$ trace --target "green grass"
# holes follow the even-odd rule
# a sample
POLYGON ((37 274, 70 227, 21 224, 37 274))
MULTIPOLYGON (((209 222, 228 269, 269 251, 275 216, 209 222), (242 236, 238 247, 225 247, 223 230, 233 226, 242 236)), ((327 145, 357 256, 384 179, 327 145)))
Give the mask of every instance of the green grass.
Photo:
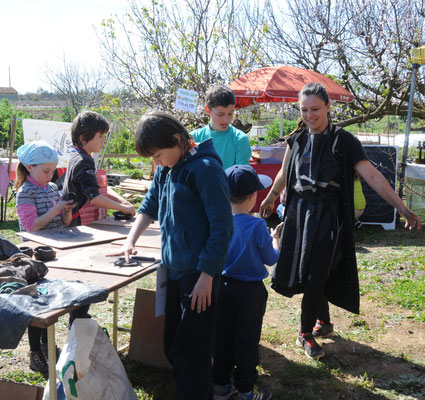
POLYGON ((32 385, 36 385, 43 386, 47 383, 44 377, 39 373, 34 372, 26 373, 24 373, 19 371, 17 372, 7 373, 5 376, 6 380, 9 380, 18 383, 32 385))
MULTIPOLYGON (((425 249, 424 232, 408 232, 400 227, 395 231, 384 231, 381 227, 365 226, 356 232, 357 240, 356 246, 362 298, 372 300, 380 309, 380 315, 374 317, 375 325, 370 324, 368 314, 355 315, 334 309, 333 313, 340 312, 346 322, 346 329, 336 326, 337 336, 329 341, 329 350, 335 346, 346 349, 346 353, 332 352, 320 361, 306 360, 302 349, 295 345, 295 330, 300 321, 299 297, 288 299, 277 294, 270 288, 270 277, 265 281, 269 294, 265 321, 262 332, 261 359, 258 384, 267 388, 273 392, 273 399, 281 400, 351 399, 373 400, 384 399, 425 398, 425 365, 420 364, 412 355, 393 348, 377 350, 375 346, 381 336, 393 326, 408 321, 425 324, 424 312, 425 308, 425 249), (390 380, 381 370, 387 363, 397 365, 390 380)), ((172 399, 176 395, 171 371, 149 367, 122 357, 127 373, 139 399, 152 400, 172 399)), ((29 384, 44 386, 47 382, 41 375, 23 371, 7 372, 7 366, 17 362, 17 353, 13 350, 1 350, 0 355, 0 379, 29 384)), ((132 322, 134 299, 134 293, 120 296, 119 309, 119 326, 130 327, 132 322)), ((107 302, 91 307, 93 317, 111 332, 112 326, 112 304, 107 302)), ((9 204, 7 223, 1 224, 1 233, 17 244, 21 241, 14 233, 19 230, 13 204, 9 204)), ((155 273, 137 282, 135 286, 151 289, 155 287, 155 273)), ((66 330, 66 318, 61 317, 56 328, 66 330)), ((129 338, 128 334, 123 336, 124 344, 129 338)))

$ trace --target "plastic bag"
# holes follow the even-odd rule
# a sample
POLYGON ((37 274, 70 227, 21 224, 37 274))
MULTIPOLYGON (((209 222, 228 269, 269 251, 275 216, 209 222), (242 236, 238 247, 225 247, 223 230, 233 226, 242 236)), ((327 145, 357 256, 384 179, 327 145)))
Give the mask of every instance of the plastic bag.
MULTIPOLYGON (((137 400, 137 396, 129 381, 125 370, 118 355, 109 338, 94 319, 76 319, 73 324, 56 366, 57 377, 62 381, 66 399, 79 400, 137 400)), ((49 400, 47 383, 43 400, 49 400)))

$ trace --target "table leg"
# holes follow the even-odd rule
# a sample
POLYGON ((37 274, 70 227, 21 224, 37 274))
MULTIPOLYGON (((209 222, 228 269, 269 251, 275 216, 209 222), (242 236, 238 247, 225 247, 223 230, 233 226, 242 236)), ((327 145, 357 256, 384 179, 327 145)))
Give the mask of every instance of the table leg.
POLYGON ((51 324, 47 329, 48 343, 48 354, 49 376, 49 400, 57 400, 57 396, 56 373, 56 357, 55 334, 55 324, 51 324))
POLYGON ((113 313, 113 346, 117 351, 118 335, 118 290, 116 290, 112 293, 114 294, 113 313))

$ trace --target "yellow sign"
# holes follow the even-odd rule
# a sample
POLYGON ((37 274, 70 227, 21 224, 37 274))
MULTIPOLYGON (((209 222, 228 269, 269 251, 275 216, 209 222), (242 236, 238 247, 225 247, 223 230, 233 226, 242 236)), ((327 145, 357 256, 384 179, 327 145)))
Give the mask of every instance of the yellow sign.
POLYGON ((423 46, 413 49, 413 55, 412 62, 418 64, 425 64, 425 46, 423 46))

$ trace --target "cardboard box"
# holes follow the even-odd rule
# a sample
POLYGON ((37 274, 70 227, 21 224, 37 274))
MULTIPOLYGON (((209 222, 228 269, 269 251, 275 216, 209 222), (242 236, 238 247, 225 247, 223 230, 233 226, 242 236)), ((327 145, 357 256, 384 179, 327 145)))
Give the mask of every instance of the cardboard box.
POLYGON ((256 147, 256 146, 252 148, 252 156, 254 160, 260 163, 269 164, 281 164, 286 150, 286 146, 268 146, 256 147))

